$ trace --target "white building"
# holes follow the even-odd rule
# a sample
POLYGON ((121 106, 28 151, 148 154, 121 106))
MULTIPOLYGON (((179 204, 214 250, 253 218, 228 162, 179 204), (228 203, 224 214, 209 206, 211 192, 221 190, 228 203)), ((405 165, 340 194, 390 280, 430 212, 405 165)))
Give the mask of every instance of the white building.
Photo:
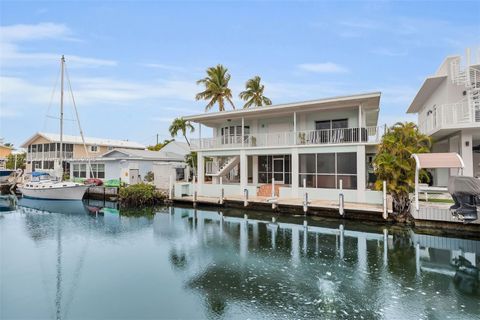
MULTIPOLYGON (((427 77, 409 107, 407 113, 418 113, 418 124, 421 132, 430 136, 434 142, 432 152, 456 152, 461 155, 465 163, 464 175, 471 176, 480 176, 480 131, 480 56, 475 63, 470 58, 470 53, 468 49, 465 61, 459 56, 451 56, 446 58, 434 75, 427 77)), ((458 170, 438 169, 433 171, 434 184, 438 186, 447 186, 449 175, 456 175, 458 170)))
MULTIPOLYGON (((159 188, 167 189, 170 176, 176 181, 183 180, 187 167, 184 161, 186 152, 182 154, 171 152, 167 150, 156 151, 127 149, 114 149, 94 159, 82 159, 70 160, 70 177, 75 178, 98 178, 104 180, 119 179, 128 184, 134 184, 145 181, 145 176, 151 171, 154 175, 154 184, 159 188), (87 166, 90 162, 91 170, 87 166)), ((170 149, 180 147, 174 144, 170 149)))
MULTIPOLYGON (((208 113, 184 117, 184 119, 199 124, 199 139, 192 141, 192 150, 198 152, 198 184, 196 188, 199 196, 207 196, 218 197, 223 187, 226 196, 231 195, 241 196, 247 188, 249 195, 270 196, 272 179, 275 184, 275 194, 283 198, 301 198, 307 190, 311 199, 321 199, 338 200, 339 188, 342 181, 346 201, 382 204, 382 193, 370 189, 375 179, 371 163, 385 127, 378 125, 380 93, 376 92, 310 101, 220 112, 208 113), (213 132, 213 137, 201 138, 202 127, 209 127, 213 132)), ((175 191, 175 195, 185 194, 185 186, 178 185, 175 191)))

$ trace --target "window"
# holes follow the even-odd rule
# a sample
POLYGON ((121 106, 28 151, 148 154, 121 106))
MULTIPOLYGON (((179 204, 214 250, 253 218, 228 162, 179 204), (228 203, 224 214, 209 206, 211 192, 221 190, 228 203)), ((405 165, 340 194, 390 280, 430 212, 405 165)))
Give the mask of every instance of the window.
POLYGON ((349 153, 329 153, 307 154, 299 154, 299 186, 303 188, 304 182, 308 188, 339 188, 340 180, 342 180, 342 185, 344 189, 357 189, 357 168, 356 153, 353 152, 349 153))
POLYGON ((87 165, 85 164, 73 164, 73 177, 76 178, 86 178, 87 165))
POLYGON ((44 144, 43 148, 44 152, 49 152, 50 150, 49 151, 50 144, 44 144))
POLYGON ((185 170, 184 168, 175 168, 176 172, 176 181, 179 181, 184 180, 184 176, 185 170))
POLYGON ((93 145, 91 146, 90 147, 90 151, 93 152, 98 152, 98 147, 99 146, 93 145))
POLYGON ((91 169, 90 176, 93 178, 104 179, 105 177, 105 164, 92 164, 90 165, 91 169))
POLYGON ((112 146, 108 146, 107 149, 109 151, 113 150, 115 148, 112 146))
MULTIPOLYGON (((221 140, 223 144, 236 143, 241 143, 242 132, 241 127, 242 126, 229 126, 221 128, 221 134, 222 138, 221 140)), ((246 140, 247 138, 250 133, 250 127, 248 126, 244 126, 244 135, 246 140)))
POLYGON ((348 128, 348 119, 340 119, 336 120, 329 120, 317 121, 315 122, 316 130, 324 130, 333 129, 344 128, 348 128))
POLYGON ((43 161, 43 169, 54 169, 54 161, 43 161))

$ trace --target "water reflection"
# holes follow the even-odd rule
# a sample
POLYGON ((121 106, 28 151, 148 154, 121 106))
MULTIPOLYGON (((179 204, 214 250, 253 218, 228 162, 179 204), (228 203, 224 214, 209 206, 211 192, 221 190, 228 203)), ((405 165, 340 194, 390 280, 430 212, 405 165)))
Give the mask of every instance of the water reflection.
POLYGON ((241 210, 213 211, 174 207, 143 210, 124 210, 103 201, 67 202, 21 199, 16 212, 0 222, 7 232, 3 236, 10 243, 16 243, 18 247, 8 255, 10 263, 21 269, 25 258, 16 252, 25 250, 31 256, 39 257, 41 268, 35 271, 31 264, 28 269, 34 280, 24 284, 12 269, 5 268, 5 287, 11 294, 6 297, 6 316, 29 317, 14 298, 24 290, 43 293, 35 295, 45 297, 53 310, 45 311, 41 301, 31 303, 32 314, 42 317, 67 318, 113 318, 117 317, 188 318, 360 318, 369 319, 394 318, 476 318, 480 311, 480 295, 478 291, 478 266, 480 262, 480 241, 415 234, 411 230, 336 221, 281 217, 275 222, 264 213, 246 215, 241 210), (35 245, 30 247, 22 235, 22 229, 35 245), (115 309, 106 301, 117 301, 115 309), (42 278, 42 285, 36 284, 36 278, 42 278))

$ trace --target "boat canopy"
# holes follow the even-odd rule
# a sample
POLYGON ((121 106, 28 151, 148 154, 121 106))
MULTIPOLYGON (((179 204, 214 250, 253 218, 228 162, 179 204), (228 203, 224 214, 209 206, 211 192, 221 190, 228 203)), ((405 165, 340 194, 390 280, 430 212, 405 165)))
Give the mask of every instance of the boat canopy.
POLYGON ((45 172, 35 171, 31 173, 32 177, 48 176, 49 174, 45 172))
POLYGON ((420 170, 424 169, 443 168, 455 168, 459 169, 459 175, 463 174, 464 162, 460 155, 457 153, 451 152, 453 153, 434 153, 412 154, 412 158, 414 158, 416 163, 415 174, 415 206, 417 211, 419 211, 419 174, 420 170))
POLYGON ((414 154, 411 156, 415 159, 417 168, 419 169, 434 168, 464 168, 464 164, 463 160, 458 153, 425 153, 423 154, 414 154))

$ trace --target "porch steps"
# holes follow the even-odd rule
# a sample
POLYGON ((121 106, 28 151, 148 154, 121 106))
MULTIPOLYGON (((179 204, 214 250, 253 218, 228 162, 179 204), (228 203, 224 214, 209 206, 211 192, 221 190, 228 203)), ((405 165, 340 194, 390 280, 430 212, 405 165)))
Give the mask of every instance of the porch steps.
MULTIPOLYGON (((270 184, 263 184, 265 185, 261 185, 257 190, 257 196, 267 197, 271 197, 272 193, 272 185, 270 184)), ((283 185, 275 184, 274 188, 274 192, 275 196, 279 197, 279 188, 283 185)))

